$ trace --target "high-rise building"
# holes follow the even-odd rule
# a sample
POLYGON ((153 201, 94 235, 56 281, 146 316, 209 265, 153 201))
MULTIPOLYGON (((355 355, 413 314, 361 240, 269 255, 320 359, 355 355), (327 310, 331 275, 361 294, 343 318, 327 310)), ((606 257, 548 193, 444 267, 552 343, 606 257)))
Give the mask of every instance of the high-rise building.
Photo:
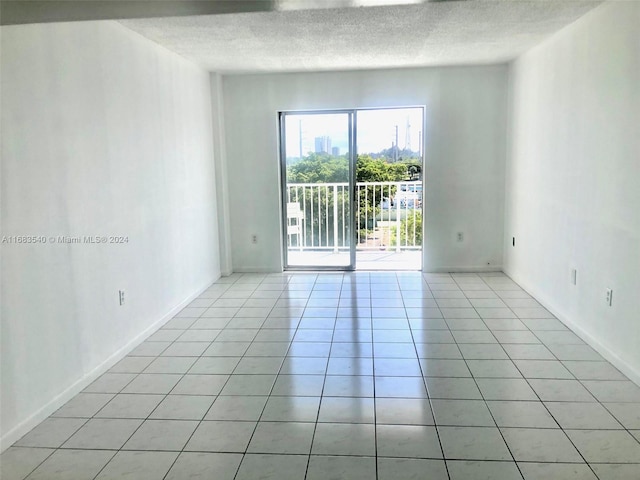
POLYGON ((331 152, 333 156, 339 156, 340 154, 340 148, 338 147, 332 147, 331 152))
POLYGON ((327 153, 331 152, 331 138, 328 136, 321 136, 319 137, 315 137, 315 153, 327 153))

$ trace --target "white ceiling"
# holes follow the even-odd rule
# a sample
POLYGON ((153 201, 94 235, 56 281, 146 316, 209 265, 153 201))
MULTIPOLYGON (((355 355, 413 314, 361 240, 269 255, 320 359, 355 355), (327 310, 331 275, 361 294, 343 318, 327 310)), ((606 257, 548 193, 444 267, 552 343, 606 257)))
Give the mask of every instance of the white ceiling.
POLYGON ((410 5, 240 13, 178 17, 119 20, 123 25, 191 60, 208 70, 229 73, 312 71, 503 63, 511 60, 577 19, 602 2, 593 0, 467 0, 433 2, 410 5))

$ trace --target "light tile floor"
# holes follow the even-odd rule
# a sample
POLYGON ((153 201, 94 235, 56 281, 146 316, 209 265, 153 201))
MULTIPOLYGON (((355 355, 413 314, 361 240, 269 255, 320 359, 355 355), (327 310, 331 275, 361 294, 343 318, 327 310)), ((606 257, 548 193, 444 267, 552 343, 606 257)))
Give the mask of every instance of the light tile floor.
POLYGON ((411 479, 640 480, 640 390, 505 275, 498 273, 476 274, 422 274, 418 272, 319 273, 315 274, 235 275, 220 280, 105 374, 1 455, 2 479, 64 480, 128 478, 138 480, 203 478, 221 480, 411 479))

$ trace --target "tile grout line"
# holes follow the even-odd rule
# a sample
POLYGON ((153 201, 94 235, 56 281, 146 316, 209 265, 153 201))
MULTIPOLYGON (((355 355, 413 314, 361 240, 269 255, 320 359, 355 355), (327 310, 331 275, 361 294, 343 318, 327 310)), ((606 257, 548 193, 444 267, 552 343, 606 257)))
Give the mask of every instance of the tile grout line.
MULTIPOLYGON (((416 356, 422 377, 422 383, 423 383, 429 404, 433 420, 434 428, 438 442, 442 455, 442 459, 447 477, 447 478, 451 479, 451 475, 445 454, 439 429, 437 427, 437 422, 432 400, 428 387, 424 370, 421 362, 420 361, 420 356, 416 346, 415 335, 414 337, 413 329, 407 315, 407 321, 413 342, 413 346, 416 353, 416 356)), ((427 281, 422 276, 422 281, 433 297, 433 294, 427 281)), ((404 304, 404 297, 403 302, 404 304)))
MULTIPOLYGON (((484 394, 478 385, 477 380, 471 369, 469 367, 467 360, 463 354, 463 360, 468 369, 482 399, 485 407, 489 413, 502 440, 513 460, 515 466, 523 479, 525 478, 523 473, 504 435, 501 429, 498 425, 494 414, 490 409, 484 394)), ((498 339, 488 327, 474 305, 472 303, 472 307, 481 320, 491 334, 496 340, 504 352, 508 356, 498 339)), ((492 287, 489 285, 480 277, 483 283, 489 287, 493 291, 492 287)), ((454 281, 460 288, 460 286, 454 277, 454 281)), ((461 289, 466 298, 467 298, 465 292, 461 289)), ((513 364, 515 365, 513 361, 509 360, 513 364)), ((454 336, 454 341, 456 341, 454 336)))
MULTIPOLYGON (((155 412, 162 403, 167 398, 180 382, 183 378, 184 379, 193 366, 197 363, 198 359, 202 358, 204 353, 208 348, 208 346, 197 359, 193 363, 189 368, 169 391, 164 397, 156 406, 147 417, 140 426, 149 420, 150 416, 155 412)), ((193 431, 189 436, 182 447, 177 453, 176 457, 167 471, 163 477, 164 480, 169 474, 178 460, 184 452, 184 448, 188 443, 199 426, 201 424, 202 420, 196 426, 193 431)), ((176 343, 181 336, 187 331, 191 329, 197 322, 197 319, 189 325, 182 334, 169 345, 162 353, 157 356, 157 358, 160 358, 162 354, 175 343, 176 343)), ((207 310, 221 297, 223 293, 229 290, 229 288, 236 282, 232 282, 221 294, 218 298, 214 300, 207 310)), ((220 331, 208 345, 211 346, 215 340, 224 329, 224 326, 220 331)), ((206 311, 206 310, 197 318, 208 318, 202 316, 206 311)), ((213 405, 218 397, 218 395, 216 395, 212 403, 213 405)), ((203 416, 203 420, 206 415, 211 407, 211 405, 207 411, 203 416)), ((133 434, 123 445, 124 446, 130 440, 133 434)), ((227 379, 227 382, 230 377, 227 379)))
MULTIPOLYGON (((145 422, 150 419, 151 415, 160 408, 160 406, 169 395, 173 392, 180 381, 185 378, 198 360, 204 357, 204 353, 207 349, 206 347, 200 356, 182 355, 167 356, 163 357, 162 354, 173 345, 177 343, 191 343, 187 341, 180 342, 180 338, 188 331, 194 329, 192 328, 196 323, 199 318, 206 318, 202 316, 206 310, 214 307, 208 306, 210 307, 200 307, 206 309, 200 315, 200 317, 195 317, 194 321, 186 328, 182 329, 165 329, 161 327, 158 331, 163 330, 182 330, 182 333, 176 338, 168 343, 159 353, 154 356, 149 356, 154 359, 140 372, 130 372, 134 375, 126 384, 116 392, 113 395, 109 401, 90 417, 86 418, 78 417, 52 417, 55 418, 77 418, 85 421, 68 437, 66 441, 72 437, 91 420, 98 418, 110 419, 112 417, 96 417, 96 415, 108 405, 119 395, 121 395, 124 390, 141 375, 142 375, 147 368, 157 360, 161 358, 175 357, 180 358, 180 357, 189 358, 195 358, 194 363, 188 368, 186 372, 181 374, 180 378, 176 383, 169 391, 168 393, 156 395, 164 397, 151 411, 151 412, 134 431, 124 443, 123 447, 145 422)), ((398 284, 405 311, 405 316, 407 320, 408 327, 407 331, 410 333, 413 345, 413 349, 416 354, 416 359, 422 376, 423 384, 427 392, 427 397, 429 400, 432 415, 434 418, 434 425, 440 443, 440 447, 443 452, 443 460, 448 473, 447 459, 444 458, 444 450, 442 450, 442 444, 440 440, 439 434, 435 419, 435 414, 431 397, 430 397, 426 383, 426 379, 421 361, 420 354, 417 349, 415 333, 418 329, 413 328, 406 309, 407 309, 404 297, 402 296, 403 286, 397 273, 395 273, 394 278, 398 284)), ((588 465, 592 472, 595 472, 589 463, 575 445, 572 440, 567 434, 564 428, 559 423, 555 416, 551 412, 548 407, 547 403, 556 403, 555 399, 547 402, 543 402, 537 391, 533 388, 529 382, 530 378, 525 377, 520 367, 507 351, 506 354, 507 358, 503 360, 508 360, 520 374, 522 379, 524 379, 526 384, 530 387, 537 399, 537 403, 542 404, 546 411, 555 421, 559 428, 569 440, 574 449, 578 452, 583 461, 579 463, 575 462, 542 462, 548 464, 567 464, 565 463, 582 465, 584 464, 588 465)), ((373 293, 371 280, 368 284, 370 296, 368 298, 371 306, 370 310, 369 321, 371 325, 371 341, 372 355, 373 379, 373 385, 374 391, 373 395, 374 405, 374 437, 376 449, 375 453, 376 465, 376 473, 378 466, 377 458, 378 460, 377 429, 376 398, 375 380, 376 376, 375 368, 376 356, 374 349, 372 348, 376 345, 374 334, 374 320, 372 300, 371 294, 373 293)), ((461 354, 462 360, 466 363, 464 363, 471 374, 471 378, 474 378, 474 383, 479 392, 482 399, 494 422, 495 426, 500 433, 506 446, 509 451, 516 466, 519 469, 518 463, 512 453, 511 450, 502 433, 502 428, 512 428, 510 427, 498 427, 495 416, 490 408, 482 390, 479 387, 476 377, 469 368, 468 364, 468 360, 459 348, 458 340, 453 335, 453 331, 448 323, 446 318, 442 315, 444 324, 447 326, 447 330, 453 337, 453 343, 461 354)), ((220 396, 220 394, 233 375, 240 376, 244 374, 238 372, 236 375, 236 370, 244 358, 255 358, 253 357, 247 357, 247 352, 251 345, 258 341, 255 337, 263 330, 263 326, 269 317, 268 313, 266 317, 257 329, 257 333, 249 343, 250 345, 240 357, 238 362, 228 376, 224 384, 220 389, 218 395, 214 396, 214 400, 194 430, 185 444, 185 447, 199 426, 205 421, 204 419, 212 407, 215 402, 220 396)), ((336 331, 340 305, 340 300, 342 297, 342 290, 341 288, 336 315, 334 318, 330 350, 326 358, 325 369, 323 377, 323 386, 322 391, 320 394, 320 401, 318 405, 318 410, 314 427, 314 432, 312 438, 312 442, 311 446, 313 446, 313 441, 318 423, 320 410, 322 405, 322 400, 324 397, 326 382, 329 375, 328 366, 331 358, 331 351, 333 348, 336 331)), ((589 404, 598 405, 612 417, 617 424, 618 424, 623 428, 617 429, 608 429, 596 428, 595 430, 604 431, 614 431, 625 432, 633 438, 636 442, 640 442, 635 436, 631 434, 631 430, 624 425, 597 397, 586 387, 581 379, 576 377, 574 373, 570 371, 570 373, 576 383, 582 386, 594 399, 595 401, 583 402, 589 404)), ((279 368, 278 373, 276 373, 274 382, 271 386, 270 393, 267 395, 267 399, 258 419, 256 422, 256 426, 253 431, 252 438, 256 431, 258 424, 264 413, 269 400, 271 398, 278 376, 281 375, 284 364, 288 358, 299 358, 297 357, 289 357, 292 348, 298 331, 300 330, 300 323, 303 317, 303 313, 302 313, 294 332, 293 337, 289 337, 287 351, 284 356, 279 368)), ((524 324, 525 330, 534 336, 538 340, 538 344, 543 346, 547 349, 554 360, 548 360, 551 361, 557 362, 565 368, 567 368, 562 360, 559 360, 558 355, 549 349, 547 345, 537 334, 538 330, 532 330, 529 324, 524 324)), ((464 284, 460 283, 458 279, 453 275, 449 275, 450 277, 467 300, 467 301, 473 298, 467 297, 467 293, 464 288, 464 284)), ((239 309, 227 322, 224 327, 222 327, 214 339, 209 342, 209 346, 213 345, 220 334, 229 327, 229 323, 239 314, 239 309)), ((36 470, 54 454, 60 450, 70 450, 59 447, 52 448, 52 452, 35 467, 28 475, 32 473, 36 470)), ((481 321, 491 334, 497 340, 495 333, 488 325, 484 318, 479 313, 477 309, 481 307, 472 306, 481 321)), ((107 462, 103 466, 96 476, 99 476, 104 469, 112 462, 114 457, 123 449, 119 447, 107 462)), ((496 286, 491 283, 487 283, 482 275, 474 275, 479 278, 484 282, 489 288, 495 295, 499 290, 493 290, 496 286)), ((171 452, 176 454, 176 458, 165 475, 165 478, 167 476, 184 450, 184 446, 179 452, 171 452)), ((227 287, 224 291, 225 292, 229 290, 231 286, 239 282, 242 277, 241 273, 233 282, 229 283, 227 287)), ((266 276, 264 276, 253 290, 251 290, 252 294, 258 291, 259 286, 265 283, 266 276)), ((561 378, 545 377, 540 377, 541 380, 565 380, 561 378)), ((378 330, 381 334, 388 330, 394 331, 398 329, 383 328, 378 330)), ((385 356, 378 357, 381 359, 390 358, 390 359, 397 358, 405 358, 403 357, 395 357, 391 354, 389 357, 385 356)), ((341 276, 341 285, 345 286, 345 277, 343 273, 341 276)), ((251 293, 247 298, 243 299, 243 306, 247 303, 251 297, 251 293)), ((575 428, 570 430, 594 430, 593 428, 575 428)), ((503 351, 505 351, 503 343, 498 340, 497 343, 503 351)), ((572 402, 577 400, 559 400, 558 403, 572 402)), ((148 357, 145 355, 126 355, 137 358, 142 357, 148 357)), ((109 451, 114 451, 111 449, 106 449, 90 449, 88 450, 109 451)), ((423 274, 421 280, 429 286, 425 276, 423 274)), ((308 471, 311 454, 309 454, 307 461, 307 471, 308 471)), ((213 300, 212 305, 222 297, 223 293, 221 293, 218 298, 213 300)), ((271 313, 277 304, 276 302, 271 307, 270 313, 271 313)), ((242 459, 238 464, 237 474, 242 463, 242 459)), ((441 307, 436 302, 437 308, 442 313, 441 307)), ((518 318, 519 321, 523 321, 518 316, 514 312, 514 316, 518 318)), ((392 344, 397 342, 381 342, 385 344, 392 344)), ((533 361, 539 360, 540 361, 544 361, 544 359, 540 359, 532 358, 533 361)), ((610 464, 610 462, 593 462, 596 463, 610 464)), ((633 404, 637 402, 620 402, 625 404, 628 403, 633 404)), ((102 393, 100 392, 83 392, 80 393, 102 393)), ((507 378, 505 377, 486 377, 489 378, 507 378)), ((184 419, 165 419, 168 420, 186 420, 184 419)), ((540 429, 540 427, 529 427, 533 429, 540 429)), ((248 326, 246 327, 240 327, 240 329, 251 328, 248 326)), ((357 424, 358 422, 353 421, 349 424, 357 424)), ((353 359, 361 357, 344 357, 353 359)), ((148 372, 149 375, 156 375, 152 372, 148 372)), ((173 317, 176 318, 191 318, 189 317, 173 317)), ((297 342, 300 343, 315 343, 313 342, 297 342)), ((162 373, 158 371, 157 375, 162 375, 162 373)), ((530 462, 524 461, 520 463, 532 463, 530 462)), ((315 283, 317 283, 318 277, 317 275, 316 278, 315 283)), ((34 448, 46 448, 44 447, 31 447, 34 448)), ((148 452, 155 451, 153 450, 145 450, 148 452)), ((288 455, 286 454, 273 454, 276 455, 288 455)), ((253 284, 253 282, 247 282, 247 284, 253 284)), ((605 359, 602 363, 608 363, 605 359)), ((531 377, 531 379, 537 379, 537 377, 531 377)), ((312 296, 307 297, 307 305, 309 298, 312 296)), ((133 393, 130 395, 137 395, 137 393, 133 393)), ((279 300, 283 294, 281 293, 280 294, 279 300)), ((241 305, 238 309, 244 308, 241 305)), ((315 357, 304 357, 307 358, 317 358, 315 357)), ((244 456, 247 453, 245 448, 244 456)), ((503 274, 505 278, 509 278, 507 276, 503 274)), ((251 441, 250 438, 247 448, 251 441)), ((287 283, 292 279, 290 277, 287 283)), ((401 331, 405 329, 400 329, 397 331, 401 331)), ((324 358, 324 356, 320 356, 319 358, 324 358)), ((425 361, 430 360, 427 357, 425 361)), ((521 427, 512 427, 516 429, 521 427)), ((555 428, 551 430, 558 431, 555 428)), ((464 461, 469 459, 460 459, 464 461)), ((520 330, 512 330, 516 332, 520 330)), ((145 340, 143 341, 147 342, 150 340, 145 340)), ((334 357, 338 359, 342 357, 334 357)), ((112 372, 116 374, 120 372, 112 372)), ((613 404, 617 402, 609 402, 613 404)), ((23 447, 15 447, 19 449, 23 447)), ((449 459, 453 461, 457 459, 449 459)), ((499 462, 503 460, 495 460, 499 462)), ((518 286, 519 289, 523 291, 520 287, 518 286)), ((313 292, 313 287, 310 293, 313 292)), ((281 288, 280 292, 284 291, 281 288)), ((81 448, 80 448, 80 450, 86 450, 81 448)), ((502 297, 499 298, 503 301, 502 297)), ((528 359, 524 358, 523 361, 528 359)), ((447 297, 443 297, 444 300, 447 297)), ((355 316, 358 316, 357 312, 355 316)), ((235 330, 233 327, 231 330, 235 330)), ((570 331, 572 330, 568 329, 566 330, 570 331)), ((511 331, 510 329, 505 331, 511 331)), ((583 361, 589 361, 588 359, 583 361)), ((454 376, 449 378, 455 378, 454 376)), ((189 393, 184 395, 190 395, 189 393)), ((346 456, 352 456, 351 454, 346 456)), ((415 456, 410 458, 416 458, 415 456)), ((579 401, 578 401, 580 403, 584 403, 579 401)), ((168 321, 174 320, 172 319, 168 321)), ((125 373, 129 372, 121 372, 125 373)))
MULTIPOLYGON (((219 397, 222 391, 231 378, 232 374, 229 374, 226 380, 215 397, 212 403, 199 421, 196 426, 186 440, 172 464, 163 477, 165 480, 177 462, 180 457, 185 453, 185 448, 191 440, 196 432, 219 397)), ((190 370, 195 366, 199 359, 203 358, 205 353, 208 349, 216 340, 230 322, 230 319, 210 343, 208 347, 197 358, 187 371, 168 393, 167 396, 171 393, 180 382, 183 379, 188 375, 190 370)), ((215 308, 211 306, 216 303, 222 296, 226 292, 242 278, 242 274, 233 282, 229 283, 229 285, 213 303, 207 308, 215 308)), ((198 321, 191 323, 191 326, 186 330, 190 330, 198 321)), ((210 318, 201 316, 198 318, 210 318)), ((243 304, 243 306, 246 302, 246 298, 243 304)), ((158 404, 157 409, 160 404, 158 404)))
MULTIPOLYGON (((329 356, 327 358, 327 363, 325 367, 325 373, 323 379, 323 386, 319 398, 318 408, 315 421, 309 449, 309 453, 307 457, 307 461, 304 478, 306 479, 308 477, 311 458, 312 453, 319 420, 320 410, 321 412, 324 391, 326 380, 329 358, 331 357, 329 356)), ((309 300, 317 282, 317 277, 316 281, 310 292, 309 300)), ((331 349, 333 346, 333 340, 331 346, 329 353, 330 354, 331 349)), ((333 332, 335 332, 335 320, 333 332)), ((299 327, 299 323, 296 330, 296 334, 299 327)), ((304 318, 304 310, 302 315, 304 318)), ((337 314, 337 308, 336 310, 336 316, 337 314)))
MULTIPOLYGON (((530 383, 529 380, 522 372, 515 362, 511 359, 507 353, 508 358, 514 366, 518 371, 531 390, 533 391, 541 405, 542 405, 551 417, 555 421, 559 428, 564 434, 575 450, 580 456, 584 462, 589 468, 596 476, 595 472, 589 463, 574 443, 572 439, 567 434, 564 429, 553 415, 546 405, 542 400, 540 396, 530 383)), ((535 332, 530 329, 529 326, 522 322, 527 329, 526 331, 530 332, 539 341, 541 345, 546 345, 535 333, 535 332)), ((503 435, 501 427, 499 427, 498 428, 505 443, 509 449, 511 454, 511 450, 503 435)), ((514 456, 514 460, 518 469, 523 477, 525 477, 521 470, 514 456)), ((487 407, 495 422, 495 418, 492 411, 487 404, 487 407)), ((514 312, 513 312, 516 317, 521 321, 523 320, 514 312)), ((547 463, 563 463, 561 462, 544 462, 547 463)), ((491 290, 495 292, 492 286, 488 285, 491 289, 491 290)), ((496 338, 501 346, 502 348, 502 343, 496 338)), ((479 388, 481 394, 484 399, 484 395, 479 388)), ((520 286, 516 284, 521 290, 522 290, 520 286)), ((510 428, 508 427, 502 427, 503 428, 510 428)), ((474 381, 476 380, 474 375, 474 381)), ((475 311, 479 314, 477 310, 475 311)), ((485 323, 483 318, 483 323, 485 323)), ((509 279, 512 281, 514 280, 509 279)), ((496 424, 497 427, 497 421, 496 424)), ((485 402, 486 404, 486 399, 485 402)), ((553 356, 553 352, 552 353, 553 356)))
MULTIPOLYGON (((374 324, 373 310, 374 310, 372 298, 373 293, 370 281, 369 284, 370 319, 372 359, 372 373, 373 393, 374 423, 373 421, 374 433, 374 445, 375 467, 376 480, 379 476, 378 457, 378 441, 377 406, 376 383, 376 360, 375 347, 374 324)), ((396 283, 398 279, 394 276, 396 283)))
MULTIPOLYGON (((542 405, 548 413, 554 420, 570 443, 578 454, 582 458, 589 469, 598 479, 599 477, 593 468, 591 464, 584 456, 571 437, 567 433, 564 428, 553 414, 537 392, 530 383, 528 378, 526 378, 517 365, 512 361, 529 386, 536 395, 542 405)), ((558 362, 564 366, 564 365, 557 357, 554 352, 549 349, 544 341, 532 330, 525 324, 529 332, 533 334, 540 343, 545 346, 558 362)), ((596 397, 592 394, 572 372, 569 372, 579 384, 596 400, 597 404, 606 409, 596 397)), ((513 282, 523 291, 527 292, 519 286, 516 282, 513 282)), ((628 431, 627 433, 633 438, 628 431)), ((617 418, 613 418, 618 422, 617 418)), ((567 328, 567 330, 573 332, 567 328)))

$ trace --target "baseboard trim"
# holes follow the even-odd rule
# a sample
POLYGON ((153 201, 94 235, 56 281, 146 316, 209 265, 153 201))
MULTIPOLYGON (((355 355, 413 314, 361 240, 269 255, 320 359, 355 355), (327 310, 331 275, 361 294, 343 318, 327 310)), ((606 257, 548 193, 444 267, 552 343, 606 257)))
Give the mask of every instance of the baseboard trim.
MULTIPOLYGON (((466 273, 499 272, 503 271, 502 265, 491 265, 489 266, 470 266, 462 267, 458 266, 452 267, 445 267, 447 266, 424 268, 421 270, 406 270, 427 273, 466 273)), ((267 267, 234 267, 233 272, 236 273, 282 273, 283 269, 275 269, 267 267)), ((384 270, 360 270, 356 267, 356 272, 360 271, 364 271, 368 272, 373 271, 386 271, 384 270)), ((331 270, 308 270, 311 271, 316 271, 331 272, 331 270)), ((305 272, 305 270, 299 270, 299 272, 305 272)))
POLYGON ((603 357, 612 364, 632 381, 636 384, 640 386, 640 372, 631 365, 618 356, 615 352, 601 342, 588 331, 567 316, 551 302, 549 300, 546 295, 528 283, 521 277, 510 272, 505 269, 504 273, 507 275, 555 316, 566 326, 593 348, 603 357))
POLYGON ((502 272, 502 265, 490 265, 486 266, 473 266, 461 267, 457 266, 453 267, 432 267, 422 269, 423 273, 473 273, 496 272, 502 272))
POLYGON ((152 333, 161 327, 177 313, 201 294, 214 282, 220 277, 218 276, 194 293, 182 300, 179 304, 172 308, 158 320, 141 332, 134 338, 81 378, 75 382, 29 417, 13 428, 0 438, 0 452, 5 450, 53 413, 112 367, 132 350, 140 344, 152 333))
POLYGON ((234 267, 233 270, 234 273, 281 273, 283 269, 276 269, 268 267, 234 267))

